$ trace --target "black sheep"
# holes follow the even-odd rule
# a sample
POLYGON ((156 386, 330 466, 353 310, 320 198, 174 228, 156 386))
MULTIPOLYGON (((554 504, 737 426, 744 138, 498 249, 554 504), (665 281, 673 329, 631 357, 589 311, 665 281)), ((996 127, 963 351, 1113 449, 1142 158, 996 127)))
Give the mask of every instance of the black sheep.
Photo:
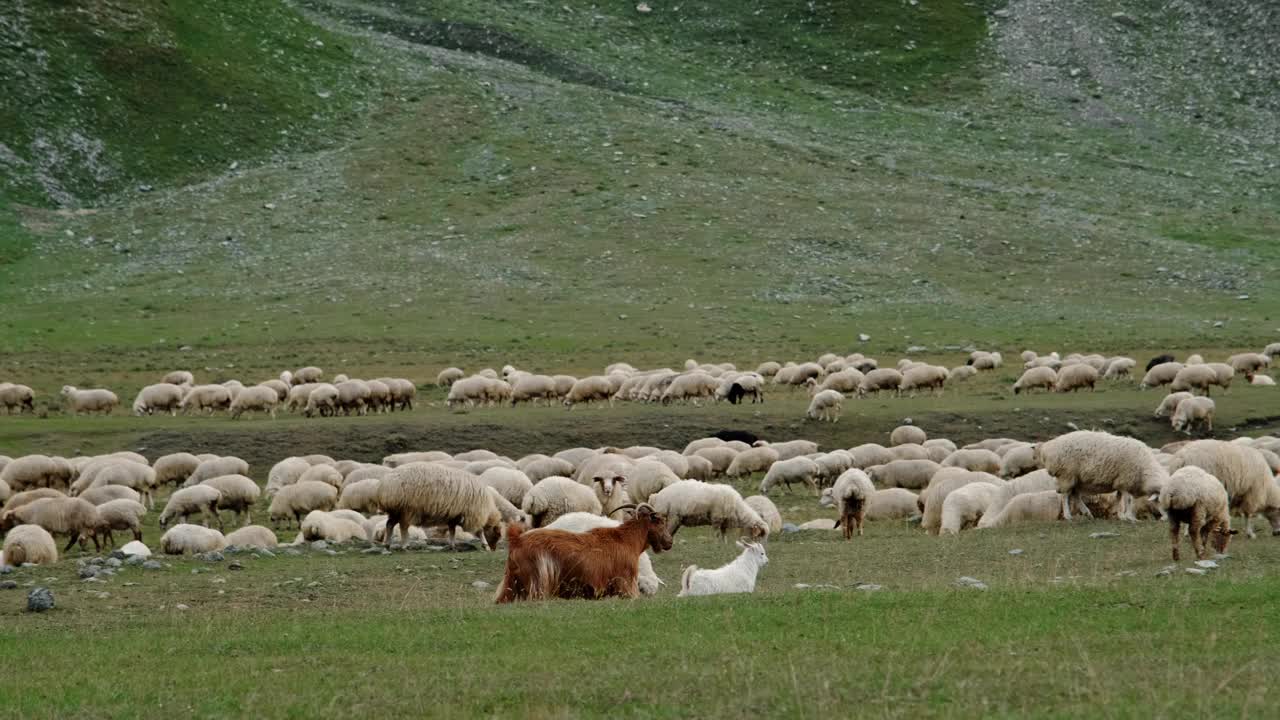
POLYGON ((711 435, 726 442, 739 441, 751 445, 759 440, 758 436, 746 431, 732 430, 722 430, 711 435))
POLYGON ((1175 361, 1175 357, 1170 354, 1163 354, 1152 358, 1146 365, 1146 371, 1150 371, 1154 367, 1161 364, 1175 361))

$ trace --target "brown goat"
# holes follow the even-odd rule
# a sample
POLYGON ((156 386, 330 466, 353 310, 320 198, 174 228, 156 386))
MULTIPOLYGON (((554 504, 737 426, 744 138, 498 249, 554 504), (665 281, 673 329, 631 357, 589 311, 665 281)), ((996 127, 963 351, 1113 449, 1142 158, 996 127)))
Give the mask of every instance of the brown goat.
POLYGON ((504 579, 496 597, 498 604, 530 599, 566 598, 638 597, 637 577, 639 556, 649 547, 656 553, 671 549, 672 542, 665 517, 646 505, 640 505, 633 518, 614 528, 597 528, 584 533, 576 533, 546 529, 525 533, 519 524, 507 525, 508 554, 504 579))

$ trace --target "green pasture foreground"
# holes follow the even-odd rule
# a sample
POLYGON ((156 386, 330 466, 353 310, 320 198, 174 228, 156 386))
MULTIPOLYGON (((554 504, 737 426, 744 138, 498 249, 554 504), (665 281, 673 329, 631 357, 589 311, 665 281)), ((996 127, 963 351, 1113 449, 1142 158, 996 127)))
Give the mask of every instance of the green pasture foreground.
MULTIPOLYGON (((312 717, 355 713, 437 717, 991 717, 1155 717, 1264 716, 1273 705, 1280 545, 1269 537, 1235 543, 1220 568, 1193 577, 1185 560, 1169 577, 1156 574, 1169 563, 1164 526, 1100 522, 969 533, 941 540, 896 523, 871 525, 865 538, 847 542, 826 531, 780 536, 769 543, 770 560, 754 596, 676 599, 681 566, 720 564, 736 552, 704 530, 681 530, 673 551, 654 560, 667 585, 655 599, 492 605, 493 588, 474 588, 472 582, 498 582, 506 553, 419 552, 367 555, 352 547, 335 556, 307 549, 299 556, 230 556, 222 563, 170 558, 163 570, 128 569, 104 583, 82 583, 75 560, 14 573, 22 588, 0 591, 0 664, 22 681, 0 684, 0 717, 312 717), (59 608, 41 615, 23 613, 25 586, 34 582, 54 588, 59 608), (952 583, 965 574, 989 584, 987 591, 956 588, 952 583), (883 586, 879 592, 853 589, 866 582, 883 586), (1099 531, 1120 533, 1118 537, 1091 539, 1099 531)), ((777 497, 788 520, 821 515, 811 498, 777 497)))

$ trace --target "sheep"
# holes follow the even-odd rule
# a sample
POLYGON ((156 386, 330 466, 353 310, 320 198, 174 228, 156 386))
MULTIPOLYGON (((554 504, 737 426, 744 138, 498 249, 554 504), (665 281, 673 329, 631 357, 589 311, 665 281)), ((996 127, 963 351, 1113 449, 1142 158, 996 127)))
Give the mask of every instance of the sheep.
POLYGON ((965 381, 977 375, 978 371, 971 366, 965 365, 950 368, 947 374, 946 382, 952 383, 965 381))
POLYGON ((395 526, 399 525, 402 545, 408 543, 410 525, 429 526, 444 525, 448 527, 449 545, 453 547, 457 527, 480 536, 490 550, 495 549, 501 534, 501 516, 491 496, 477 478, 465 472, 427 463, 412 463, 395 469, 381 480, 377 498, 379 505, 388 516, 384 545, 389 546, 395 526))
POLYGON ((1255 386, 1275 386, 1276 382, 1273 378, 1267 375, 1255 374, 1247 377, 1249 384, 1255 386))
POLYGON ((836 527, 842 527, 845 540, 851 539, 855 532, 859 537, 863 535, 863 523, 868 507, 869 501, 876 491, 870 479, 861 469, 851 469, 842 473, 828 493, 824 490, 824 499, 828 500, 839 512, 840 516, 836 523, 836 527))
POLYGON ((1132 496, 1155 494, 1168 476, 1166 472, 1143 443, 1137 440, 1093 431, 1075 431, 1036 445, 1035 462, 1057 479, 1063 506, 1063 517, 1070 522, 1072 502, 1080 506, 1086 516, 1092 516, 1081 500, 1082 495, 1120 492, 1120 518, 1136 521, 1132 505, 1132 496))
POLYGON ((229 389, 221 385, 210 384, 208 385, 197 385, 187 390, 180 404, 180 409, 186 414, 194 411, 206 414, 229 408, 232 401, 232 396, 229 389))
POLYGON ((781 364, 775 361, 766 361, 757 366, 755 372, 764 377, 774 377, 782 368, 781 364))
POLYGON ((919 490, 927 487, 932 477, 942 466, 938 463, 928 460, 896 460, 886 464, 867 467, 865 470, 874 483, 882 487, 891 488, 902 488, 910 490, 919 490))
POLYGON ((1166 362, 1157 365, 1149 369, 1141 382, 1139 387, 1143 389, 1171 384, 1178 374, 1185 366, 1177 362, 1166 362))
POLYGON ((198 513, 204 516, 206 526, 211 518, 221 526, 221 519, 216 509, 222 493, 216 488, 205 485, 197 485, 176 490, 169 498, 159 518, 159 523, 162 528, 167 527, 170 522, 176 519, 183 523, 187 522, 189 517, 198 513))
POLYGON ((920 496, 920 501, 923 505, 921 526, 928 534, 936 535, 941 531, 944 504, 947 496, 958 489, 972 483, 989 483, 999 489, 1005 482, 988 473, 967 471, 960 468, 943 468, 932 479, 920 496))
POLYGON ((673 484, 650 497, 650 505, 667 518, 673 536, 681 526, 711 525, 716 527, 721 538, 725 537, 729 529, 735 527, 744 529, 754 538, 768 538, 768 524, 748 505, 734 488, 726 485, 707 484, 696 481, 685 480, 673 484))
POLYGON ((277 391, 269 386, 260 385, 246 387, 237 393, 229 408, 230 419, 237 419, 246 412, 258 411, 267 413, 274 420, 276 416, 276 409, 279 399, 277 391))
POLYGON ((757 512, 767 525, 770 535, 782 531, 782 518, 775 504, 768 497, 761 495, 754 495, 744 499, 745 503, 753 510, 757 512))
POLYGON ((143 387, 136 396, 132 406, 132 411, 135 416, 151 415, 157 412, 167 412, 172 416, 176 416, 184 394, 184 389, 175 384, 160 383, 143 387))
POLYGON ((1024 475, 1037 469, 1035 459, 1034 446, 1027 443, 1019 443, 1006 451, 1000 459, 1000 463, 998 475, 1005 478, 1014 478, 1024 475))
POLYGON ((999 352, 990 352, 976 351, 971 355, 972 365, 976 370, 992 370, 997 369, 1002 366, 1003 359, 999 352))
POLYGON ((978 528, 997 528, 1036 522, 1053 522, 1062 518, 1063 505, 1060 497, 1055 489, 1014 495, 997 513, 989 509, 979 521, 978 528))
POLYGON ((502 467, 491 467, 478 476, 481 483, 494 489, 509 502, 518 507, 523 503, 523 499, 527 492, 532 489, 533 483, 526 474, 517 469, 502 467))
POLYGON ((536 407, 538 399, 545 399, 549 403, 557 396, 555 380, 547 375, 524 375, 515 379, 511 384, 510 404, 514 406, 521 402, 528 402, 536 407))
POLYGON ((75 471, 71 464, 64 459, 42 455, 26 455, 13 459, 0 470, 0 482, 4 482, 12 492, 17 493, 36 488, 65 489, 69 487, 75 471))
POLYGON ((686 402, 703 398, 714 398, 717 389, 719 384, 715 378, 707 373, 700 371, 675 376, 661 394, 660 400, 664 405, 675 401, 686 402))
POLYGON ((669 550, 672 543, 665 518, 648 506, 640 505, 634 518, 614 528, 597 528, 580 534, 547 529, 525 533, 519 525, 508 525, 507 536, 509 549, 504 577, 495 600, 500 604, 522 599, 539 599, 552 597, 593 599, 609 596, 635 597, 639 595, 638 581, 639 559, 647 546, 657 552, 669 550))
POLYGON ((301 458, 295 457, 288 457, 276 463, 269 472, 265 490, 268 495, 272 495, 284 487, 296 483, 306 471, 310 469, 311 465, 301 458))
POLYGON ((208 479, 225 475, 249 475, 249 466, 247 462, 240 458, 232 456, 223 456, 203 461, 195 468, 184 482, 183 488, 198 485, 208 479))
POLYGON ((69 407, 73 415, 100 413, 104 415, 109 415, 119 403, 117 395, 109 390, 103 389, 79 389, 73 386, 68 385, 62 387, 60 394, 69 407))
MULTIPOLYGON (((546 526, 546 530, 557 530, 575 533, 584 533, 597 528, 617 528, 623 523, 617 520, 583 512, 575 512, 560 516, 552 523, 546 526)), ((646 551, 640 555, 637 565, 637 583, 640 593, 655 596, 663 582, 653 570, 652 562, 646 551)))
POLYGON ((227 389, 233 402, 238 394, 243 390, 245 386, 239 380, 231 379, 220 384, 227 389))
POLYGON ((1257 353, 1244 353, 1230 356, 1227 361, 1237 374, 1251 375, 1269 367, 1271 359, 1268 355, 1257 353))
POLYGON ((1183 401, 1192 397, 1191 392, 1174 392, 1167 395, 1155 409, 1153 414, 1155 418, 1171 417, 1176 411, 1177 406, 1183 401))
POLYGON ((972 471, 989 473, 998 476, 1002 467, 1002 460, 998 454, 990 450, 976 449, 962 449, 952 453, 940 463, 942 467, 959 467, 972 471))
POLYGON ((372 392, 367 383, 360 380, 346 380, 333 383, 333 387, 337 390, 337 397, 335 401, 334 409, 342 411, 345 416, 353 413, 366 416, 372 392))
POLYGON ((785 366, 777 371, 773 377, 774 384, 780 384, 798 386, 805 384, 811 378, 817 379, 823 377, 825 371, 820 364, 809 362, 799 365, 785 366))
POLYGON ((196 456, 189 453, 181 452, 160 456, 153 465, 156 485, 160 486, 168 484, 178 485, 184 482, 201 462, 196 456))
POLYGON ((47 488, 38 488, 12 494, 5 502, 3 508, 0 508, 0 516, 5 511, 12 510, 40 499, 54 497, 66 497, 66 495, 58 490, 47 488))
POLYGON ((332 384, 322 383, 314 386, 308 394, 305 407, 303 413, 305 417, 322 416, 332 416, 337 413, 340 394, 338 388, 332 384))
POLYGON ((161 552, 168 555, 196 554, 223 550, 227 545, 226 539, 222 532, 201 526, 186 524, 179 524, 165 532, 161 538, 160 543, 161 552))
POLYGON ((772 443, 762 440, 755 440, 754 445, 758 447, 770 447, 778 453, 778 460, 785 460, 818 452, 818 443, 806 440, 794 440, 772 443))
POLYGON ((857 369, 847 368, 827 375, 825 379, 820 383, 815 380, 810 380, 810 394, 815 395, 819 392, 827 390, 834 390, 846 395, 855 394, 865 378, 864 374, 857 369))
POLYGON ((655 460, 646 459, 637 462, 628 472, 626 480, 627 493, 634 502, 638 504, 647 502, 652 495, 668 486, 680 481, 680 477, 666 465, 655 460))
POLYGON ((1112 357, 1105 366, 1102 374, 1104 379, 1113 380, 1130 377, 1131 372, 1136 366, 1136 360, 1126 357, 1112 357))
POLYGON ((609 379, 603 376, 588 376, 576 381, 563 398, 563 404, 570 409, 576 404, 589 404, 593 402, 607 403, 612 407, 614 403, 612 385, 609 379))
POLYGON ((529 462, 521 469, 532 483, 536 483, 547 477, 572 475, 576 469, 574 464, 560 458, 548 457, 529 462))
POLYGON ((33 524, 23 524, 13 528, 6 534, 3 545, 0 549, 0 566, 7 564, 15 567, 27 564, 43 565, 56 563, 58 559, 57 547, 52 535, 41 526, 33 524))
POLYGON ((230 533, 225 536, 226 547, 249 548, 263 548, 268 549, 277 547, 278 541, 275 534, 271 529, 258 525, 247 525, 230 533))
POLYGON ((1204 365, 1187 365, 1178 371, 1169 386, 1170 392, 1176 392, 1201 390, 1205 395, 1210 395, 1210 386, 1218 383, 1218 375, 1211 367, 1204 365))
POLYGON ((447 388, 452 387, 453 383, 464 378, 465 374, 462 369, 455 367, 447 367, 439 372, 436 377, 436 386, 440 388, 447 388))
POLYGON ((320 482, 331 485, 336 489, 341 489, 343 482, 343 478, 340 472, 335 468, 329 465, 320 464, 310 466, 307 470, 302 473, 296 482, 320 482))
MULTIPOLYGON (((738 478, 750 475, 757 472, 766 472, 776 462, 780 459, 778 451, 768 445, 749 449, 736 454, 725 471, 726 476, 738 478)), ((708 457, 714 464, 715 460, 708 457)))
POLYGON ((31 502, 5 511, 0 517, 0 531, 7 530, 18 525, 29 524, 39 525, 53 535, 67 535, 69 539, 63 553, 67 551, 78 542, 82 549, 86 549, 86 539, 92 539, 96 550, 100 550, 99 534, 101 530, 101 518, 95 506, 79 498, 59 497, 49 497, 35 500, 31 502))
POLYGON ((114 548, 114 540, 113 531, 117 530, 128 531, 132 533, 134 540, 142 541, 141 518, 148 511, 141 503, 128 499, 116 499, 97 506, 100 519, 99 531, 105 534, 108 545, 114 548))
POLYGON ((897 459, 895 455, 887 448, 875 443, 868 443, 852 447, 849 451, 853 459, 852 466, 865 470, 869 466, 887 464, 897 459))
POLYGON ((810 402, 805 414, 807 419, 834 422, 838 421, 841 412, 844 396, 836 390, 823 390, 815 395, 810 402))
POLYGON ((1252 527, 1252 518, 1266 506, 1269 488, 1275 481, 1266 460, 1258 450, 1239 444, 1213 440, 1200 440, 1189 443, 1176 453, 1183 466, 1195 466, 1216 477, 1225 488, 1230 500, 1230 510, 1246 517, 1246 533, 1249 538, 1255 538, 1255 533, 1252 527))
POLYGON ((222 494, 216 505, 216 511, 229 510, 233 513, 233 517, 237 515, 243 515, 242 524, 248 524, 252 522, 252 508, 261 495, 261 490, 253 480, 243 475, 237 474, 230 474, 204 480, 201 484, 216 489, 222 494))
POLYGON ((430 451, 428 452, 412 452, 389 455, 382 459, 382 464, 387 467, 394 468, 414 462, 433 462, 448 461, 453 458, 449 454, 439 451, 430 451))
POLYGON ((772 464, 760 484, 760 494, 768 495, 769 490, 780 483, 784 483, 789 493, 793 482, 808 485, 817 496, 818 490, 816 478, 820 470, 818 465, 807 457, 796 457, 785 460, 780 460, 772 464))
POLYGON ((5 382, 0 384, 0 407, 4 407, 6 415, 13 413, 20 414, 28 411, 34 414, 34 392, 29 386, 5 382))
POLYGON ((688 459, 684 456, 672 450, 662 450, 658 452, 644 457, 643 459, 659 462, 665 465, 676 475, 683 478, 687 476, 690 464, 688 459))
POLYGON ((710 463, 714 475, 725 475, 739 453, 731 448, 724 446, 717 447, 706 447, 696 450, 692 457, 703 459, 710 463))
POLYGON ((1189 436, 1196 425, 1202 426, 1207 433, 1212 433, 1213 427, 1213 421, 1216 405, 1210 397, 1193 397, 1180 402, 1171 419, 1171 426, 1175 432, 1182 431, 1189 436))
POLYGON ((1001 487, 990 483, 982 482, 974 482, 963 486, 946 495, 943 501, 940 530, 941 534, 957 534, 962 531, 976 526, 984 515, 988 508, 998 497, 1001 492, 1001 487))
POLYGON ((1238 532, 1230 529, 1230 522, 1228 493, 1219 479, 1199 467, 1187 466, 1175 471, 1161 489, 1159 495, 1159 507, 1169 520, 1172 555, 1175 562, 1180 560, 1181 525, 1187 523, 1191 543, 1198 559, 1205 559, 1207 555, 1206 541, 1219 553, 1225 553, 1231 536, 1238 532))
POLYGON ((838 449, 833 451, 810 457, 818 467, 818 472, 816 478, 822 486, 830 485, 844 472, 853 467, 853 456, 847 450, 838 449))
POLYGON ((1052 390, 1057 385, 1057 373, 1052 367, 1034 367, 1024 371, 1012 387, 1015 395, 1038 388, 1042 388, 1046 391, 1052 390))
POLYGON ((140 502, 142 496, 132 488, 120 485, 107 485, 91 488, 77 496, 96 506, 100 506, 107 502, 119 499, 126 499, 136 502, 140 502))
POLYGON ((761 544, 745 542, 740 540, 737 544, 742 550, 741 554, 733 561, 715 570, 700 569, 695 565, 689 566, 682 572, 680 597, 706 595, 737 593, 750 593, 754 591, 758 572, 769 562, 764 548, 761 544))
POLYGON ((927 433, 922 429, 913 425, 902 425, 895 428, 890 434, 890 445, 895 446, 912 443, 922 445, 928 440, 927 433))
POLYGON ((363 540, 368 540, 367 532, 360 522, 344 517, 334 515, 328 512, 316 510, 308 513, 301 523, 301 534, 303 539, 307 541, 323 540, 335 543, 344 543, 354 539, 363 540))
POLYGON ((866 502, 864 520, 868 521, 909 519, 920 514, 918 495, 908 490, 900 488, 888 488, 874 491, 866 502))
POLYGON ((862 397, 868 394, 876 394, 884 390, 891 390, 897 394, 901 385, 903 377, 900 371, 890 368, 878 368, 866 373, 858 388, 858 396, 862 397))
POLYGON ((1148 372, 1154 368, 1162 364, 1170 363, 1175 361, 1175 357, 1171 354, 1165 353, 1151 358, 1147 364, 1144 371, 1148 372))
POLYGON ((630 505, 631 501, 624 487, 625 479, 635 464, 628 456, 612 453, 605 453, 592 458, 581 465, 575 477, 581 483, 591 486, 602 507, 603 513, 608 516, 624 506, 630 505))
POLYGON ((948 369, 944 367, 925 364, 917 364, 903 371, 902 378, 899 387, 899 392, 910 392, 913 397, 918 389, 929 389, 941 394, 949 373, 948 369))
POLYGON ((746 396, 750 396, 752 404, 765 402, 763 390, 764 378, 758 375, 750 374, 737 375, 732 379, 723 379, 714 396, 717 400, 724 399, 735 405, 740 404, 746 396))
POLYGON ((148 507, 154 508, 154 498, 152 492, 157 486, 155 472, 151 467, 126 460, 121 460, 102 467, 93 477, 90 487, 98 487, 114 485, 127 487, 136 491, 140 494, 142 502, 146 503, 148 507))
POLYGON ((323 377, 323 372, 320 368, 312 366, 307 366, 293 372, 291 382, 292 385, 319 383, 323 377))
POLYGON ((353 482, 347 481, 342 487, 337 508, 342 509, 350 509, 370 514, 380 512, 380 507, 377 503, 377 494, 380 483, 380 478, 368 478, 353 482))
POLYGON ((1088 364, 1081 363, 1063 367, 1058 373, 1054 386, 1054 391, 1059 393, 1076 391, 1087 387, 1090 391, 1094 390, 1099 374, 1096 368, 1088 364))
POLYGON ((315 510, 329 511, 335 509, 338 497, 338 491, 334 486, 327 483, 315 481, 301 481, 282 488, 276 492, 268 508, 270 521, 276 526, 282 521, 288 526, 290 518, 300 526, 303 518, 309 513, 315 510))

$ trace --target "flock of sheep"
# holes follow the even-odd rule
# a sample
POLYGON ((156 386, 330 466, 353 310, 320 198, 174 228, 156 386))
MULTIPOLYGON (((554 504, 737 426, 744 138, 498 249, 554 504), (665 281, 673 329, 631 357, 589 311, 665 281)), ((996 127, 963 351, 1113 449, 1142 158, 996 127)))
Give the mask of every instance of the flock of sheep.
POLYGON ((686 569, 680 593, 749 592, 767 559, 762 543, 785 528, 770 494, 807 490, 820 504, 837 509, 839 519, 806 521, 797 530, 843 530, 845 539, 864 534, 866 522, 914 522, 934 536, 1028 523, 1070 521, 1074 514, 1130 520, 1168 519, 1176 560, 1182 524, 1187 524, 1197 557, 1227 547, 1234 513, 1252 538, 1254 515, 1262 514, 1280 532, 1280 437, 1185 441, 1153 449, 1132 438, 1079 430, 1036 444, 998 437, 960 447, 910 424, 890 432, 888 443, 822 451, 810 440, 768 442, 736 430, 696 439, 679 451, 648 446, 569 449, 513 459, 482 449, 453 455, 435 451, 394 454, 375 464, 318 455, 285 458, 269 469, 265 486, 251 480, 249 464, 237 457, 176 453, 149 460, 133 451, 73 459, 36 455, 0 459, 0 530, 5 531, 3 563, 56 563, 54 536, 66 537, 65 553, 76 544, 114 545, 116 531, 131 535, 126 553, 151 554, 143 540, 142 521, 161 499, 159 551, 170 554, 210 552, 229 546, 273 547, 280 531, 297 527, 293 541, 394 543, 406 548, 427 540, 473 542, 492 550, 506 538, 509 560, 497 600, 654 594, 662 584, 646 554, 671 549, 671 537, 685 526, 715 527, 721 537, 741 536, 739 557, 720 570, 686 569), (744 497, 731 483, 757 482, 759 493, 744 497), (253 523, 265 500, 268 526, 253 523))

